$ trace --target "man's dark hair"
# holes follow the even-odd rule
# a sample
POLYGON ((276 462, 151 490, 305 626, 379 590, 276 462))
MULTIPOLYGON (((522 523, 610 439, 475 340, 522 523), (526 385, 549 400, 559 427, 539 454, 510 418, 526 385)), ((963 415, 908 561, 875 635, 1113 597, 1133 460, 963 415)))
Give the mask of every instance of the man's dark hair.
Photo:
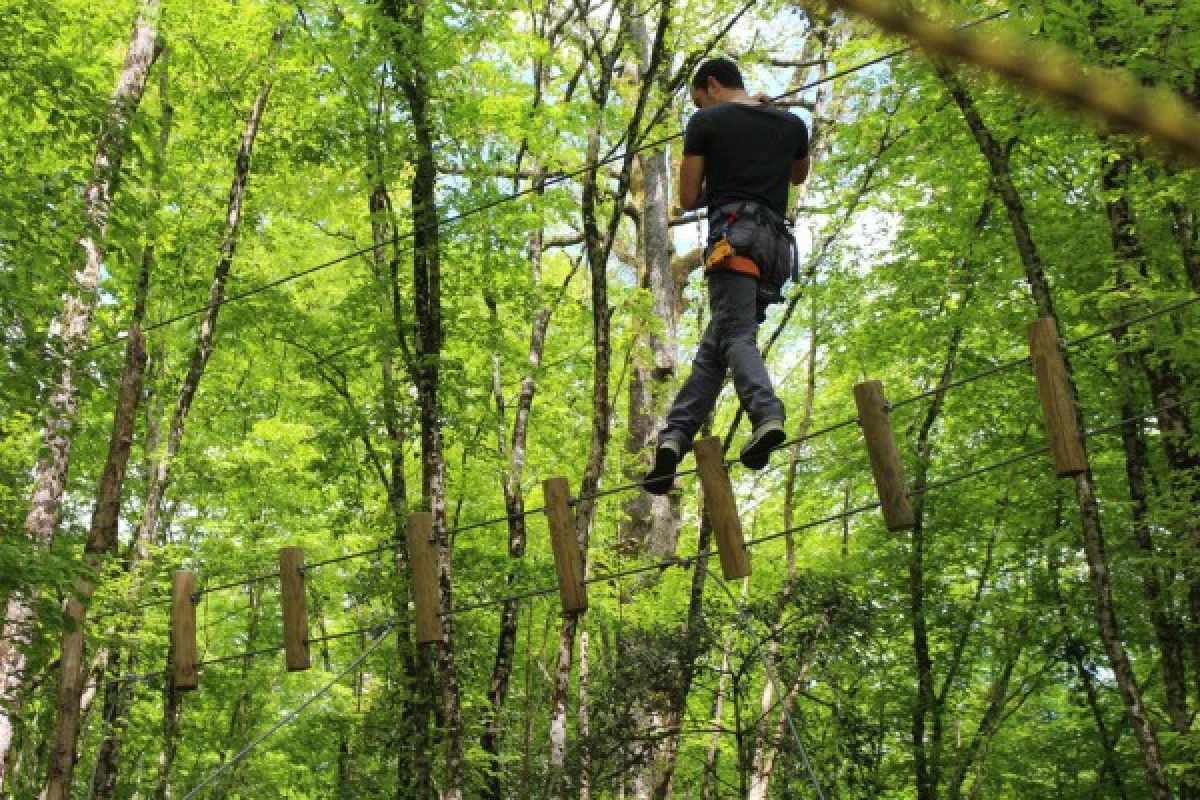
POLYGON ((728 89, 745 89, 742 75, 738 67, 732 60, 725 58, 714 58, 703 63, 697 70, 692 81, 692 86, 699 89, 706 88, 708 78, 713 77, 724 87, 728 89))

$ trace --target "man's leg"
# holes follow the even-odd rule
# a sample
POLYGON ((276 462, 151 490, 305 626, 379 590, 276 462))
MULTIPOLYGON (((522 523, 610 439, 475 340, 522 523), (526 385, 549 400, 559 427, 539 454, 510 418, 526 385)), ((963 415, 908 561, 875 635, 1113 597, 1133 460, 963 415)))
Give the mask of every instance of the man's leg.
POLYGON ((714 407, 722 387, 727 368, 718 343, 715 323, 711 320, 700 342, 689 376, 677 395, 667 415, 666 426, 659 434, 653 467, 644 479, 644 486, 649 493, 662 495, 671 489, 678 462, 691 446, 692 440, 714 407))
POLYGON ((670 440, 681 444, 681 454, 690 448, 692 440, 714 408, 725 378, 727 367, 718 342, 715 320, 710 320, 693 360, 690 374, 678 393, 666 417, 666 425, 659 435, 659 445, 670 440))
POLYGON ((717 340, 723 359, 731 367, 735 388, 742 404, 756 430, 768 422, 778 422, 781 430, 785 415, 785 408, 773 390, 769 374, 756 342, 758 330, 757 280, 751 276, 729 271, 720 270, 710 273, 709 288, 713 306, 713 323, 716 327, 717 340))

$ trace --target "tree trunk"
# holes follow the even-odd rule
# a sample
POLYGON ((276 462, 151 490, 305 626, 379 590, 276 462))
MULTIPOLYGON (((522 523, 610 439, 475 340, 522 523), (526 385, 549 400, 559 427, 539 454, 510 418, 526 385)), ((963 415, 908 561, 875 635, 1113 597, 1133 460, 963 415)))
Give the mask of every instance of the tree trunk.
MULTIPOLYGON (((394 585, 393 606, 402 677, 397 739, 402 743, 397 758, 396 800, 426 800, 432 791, 431 765, 432 731, 430 724, 433 714, 431 691, 433 680, 430 659, 419 652, 413 637, 408 555, 405 544, 409 505, 405 475, 406 440, 408 432, 400 410, 395 364, 397 351, 409 376, 416 382, 416 368, 401 294, 400 271, 401 258, 396 220, 388 185, 388 172, 385 161, 387 95, 386 82, 382 80, 375 119, 369 122, 366 144, 370 186, 368 201, 372 234, 372 266, 378 290, 380 311, 391 326, 379 343, 382 418, 388 441, 390 462, 386 472, 380 462, 377 471, 387 495, 393 526, 393 540, 398 542, 394 566, 402 579, 394 585)), ((364 426, 364 444, 370 445, 369 430, 364 426)))
POLYGON ((172 678, 168 672, 167 686, 163 694, 164 709, 162 742, 156 766, 156 778, 154 794, 155 800, 168 800, 170 787, 170 775, 178 748, 182 705, 184 695, 174 689, 172 678))
POLYGON ((214 269, 207 298, 207 306, 198 328, 197 339, 185 378, 179 393, 168 432, 164 454, 157 460, 155 473, 151 477, 144 508, 139 538, 152 542, 163 498, 168 487, 172 462, 177 455, 185 432, 186 422, 213 349, 217 322, 239 237, 241 217, 250 170, 250 162, 255 141, 273 84, 275 59, 286 31, 286 25, 279 25, 274 33, 268 57, 269 73, 259 91, 242 135, 235 161, 235 171, 228 199, 226 220, 219 258, 214 269))
MULTIPOLYGON (((1106 549, 1094 483, 1090 469, 1075 479, 1091 585, 1098 629, 1140 749, 1149 789, 1154 798, 1166 800, 1171 794, 1154 725, 1144 705, 1141 691, 1122 641, 1109 576, 1106 549)), ((1006 152, 988 129, 966 88, 949 68, 939 63, 937 70, 962 114, 986 161, 1005 206, 1034 302, 1040 316, 1057 319, 1045 271, 1026 218, 1024 207, 1013 181, 1006 152)), ((1069 356, 1065 356, 1072 394, 1076 394, 1069 356)))
POLYGON ((66 611, 71 623, 62 636, 57 718, 43 800, 68 800, 70 793, 81 721, 81 698, 85 676, 84 618, 86 606, 92 595, 105 557, 116 546, 122 489, 133 441, 135 420, 142 390, 146 355, 141 329, 153 256, 153 244, 147 244, 137 284, 134 313, 129 326, 125 359, 106 463, 99 482, 97 500, 83 557, 84 576, 77 579, 75 587, 76 595, 67 600, 66 611))
MULTIPOLYGON (((750 788, 747 796, 748 800, 767 800, 771 780, 779 752, 784 740, 787 715, 798 693, 803 686, 817 652, 817 645, 828 624, 828 615, 822 617, 810 645, 809 658, 802 663, 793 682, 784 695, 779 700, 780 713, 772 726, 763 725, 761 729, 764 742, 759 744, 757 751, 751 762, 750 788)), ((770 708, 764 711, 761 719, 769 719, 770 708)))
MULTIPOLYGON (((593 110, 594 124, 588 135, 587 156, 581 198, 585 253, 591 278, 593 364, 592 423, 588 455, 580 487, 580 497, 576 507, 576 535, 586 563, 590 530, 595 510, 595 495, 601 481, 611 430, 610 368, 611 364, 611 310, 609 306, 607 264, 623 214, 634 162, 632 148, 626 150, 615 190, 606 199, 613 203, 606 230, 602 232, 599 224, 598 208, 601 202, 599 156, 604 107, 607 102, 616 62, 625 44, 619 36, 611 51, 602 53, 596 92, 599 107, 593 110)), ((561 628, 550 713, 549 797, 553 800, 563 797, 567 728, 567 706, 570 672, 579 615, 565 615, 561 628)), ((648 97, 662 60, 663 47, 670 8, 664 3, 660 10, 650 61, 643 71, 636 105, 626 128, 625 142, 632 144, 638 140, 648 97)))
POLYGON ((993 681, 989 691, 989 701, 975 733, 969 742, 956 768, 951 776, 947 789, 948 796, 954 800, 960 799, 969 768, 980 758, 980 753, 993 738, 1002 721, 1003 713, 1009 701, 1008 686, 1024 645, 1026 620, 1022 619, 1018 626, 1016 636, 1012 637, 998 674, 993 681))
MULTIPOLYGON (((662 728, 670 733, 659 747, 652 761, 654 765, 652 791, 655 800, 664 800, 671 796, 677 756, 680 748, 680 733, 686 714, 688 700, 695 677, 697 662, 704 650, 706 622, 704 596, 710 558, 707 554, 712 544, 713 528, 706 507, 702 489, 699 498, 700 515, 696 562, 693 568, 683 648, 679 656, 679 665, 669 693, 667 706, 663 716, 662 728)), ((711 432, 711 421, 703 431, 706 436, 711 432)))
POLYGON ((449 800, 461 800, 465 782, 464 732, 454 644, 454 620, 452 616, 452 550, 447 531, 446 504, 446 476, 440 398, 440 370, 444 333, 441 301, 440 238, 436 196, 437 172, 434 149, 436 133, 430 94, 430 77, 422 58, 422 47, 428 46, 424 3, 405 0, 383 0, 382 9, 394 24, 391 32, 398 82, 406 100, 411 119, 415 148, 414 174, 411 189, 414 292, 416 313, 415 364, 422 452, 422 497, 433 516, 443 633, 438 653, 446 743, 445 797, 449 800))
MULTIPOLYGON (((109 800, 115 796, 124 736, 138 683, 122 681, 105 685, 104 716, 106 731, 98 752, 92 782, 92 800, 109 800)), ((145 411, 144 472, 148 475, 153 474, 161 441, 161 420, 164 412, 161 395, 148 390, 143 404, 145 411)), ((142 629, 143 615, 139 612, 134 614, 126 633, 130 644, 124 655, 118 650, 109 661, 107 675, 117 677, 122 659, 126 660, 125 673, 136 673, 139 658, 138 635, 142 629)), ((141 581, 140 566, 148 560, 152 542, 139 539, 133 543, 129 569, 134 575, 126 597, 131 603, 138 597, 141 581)), ((152 381, 161 382, 161 370, 164 360, 160 347, 150 354, 148 370, 152 381)))
MULTIPOLYGON (((699 794, 702 800, 711 800, 713 793, 717 788, 717 758, 722 732, 724 704, 730 667, 729 654, 732 643, 732 632, 727 632, 724 639, 721 666, 713 704, 712 732, 706 754, 705 765, 699 794)), ((748 590, 748 579, 743 579, 740 601, 744 604, 748 590)))
MULTIPOLYGON (((511 559, 522 559, 525 553, 527 533, 524 499, 521 491, 530 417, 537 384, 536 373, 540 368, 551 316, 574 274, 572 269, 557 296, 543 304, 534 313, 527 359, 527 370, 521 381, 510 440, 507 430, 507 414, 499 354, 493 353, 493 393, 497 410, 499 455, 507 463, 508 471, 503 487, 509 534, 508 552, 511 559)), ((501 765, 499 760, 501 731, 500 717, 513 667, 513 657, 518 629, 519 601, 509 600, 501 608, 500 629, 488 692, 489 713, 481 739, 482 748, 492 759, 486 790, 488 799, 499 800, 504 796, 501 765)), ((544 250, 544 230, 540 227, 530 235, 529 252, 535 289, 541 289, 541 263, 544 250)), ((500 330, 500 320, 495 299, 488 295, 486 301, 496 328, 500 330)), ((518 577, 515 568, 510 568, 505 587, 516 587, 518 577)), ((545 173, 540 167, 535 166, 533 180, 539 183, 545 173)))
MULTIPOLYGON (((669 187, 669 163, 666 150, 661 149, 638 154, 638 163, 641 181, 638 236, 638 286, 652 295, 655 322, 662 325, 661 330, 640 330, 635 337, 635 363, 630 372, 628 427, 625 449, 631 457, 626 478, 634 481, 643 471, 644 454, 654 448, 662 417, 663 399, 675 380, 678 312, 675 305, 676 292, 671 268, 674 251, 670 238, 668 193, 669 187)), ((659 558, 674 555, 679 531, 679 499, 670 495, 658 496, 639 491, 623 504, 625 516, 620 525, 620 538, 625 549, 659 558)), ((646 58, 650 43, 644 20, 640 18, 633 26, 638 49, 646 48, 646 58)))
MULTIPOLYGON (((134 308, 127 335, 126 353, 106 463, 100 479, 90 530, 83 557, 85 570, 95 574, 102 567, 102 557, 111 553, 116 545, 122 491, 134 435, 135 421, 142 395, 147 357, 141 326, 145 315, 150 276, 154 266, 157 229, 148 233, 136 286, 134 308)), ((93 580, 82 578, 76 582, 77 597, 67 601, 67 613, 77 627, 64 632, 61 645, 59 703, 55 735, 44 798, 55 800, 69 797, 83 709, 84 614, 95 587, 93 580), (68 664, 76 665, 77 669, 67 669, 68 664)), ((166 48, 160 45, 160 100, 162 117, 154 168, 155 212, 160 201, 159 192, 171 130, 172 111, 169 100, 166 48)), ((109 686, 104 706, 106 730, 111 730, 120 709, 119 697, 133 688, 124 683, 109 686)), ((108 663, 118 664, 121 656, 103 651, 97 657, 103 664, 102 675, 108 673, 108 663)), ((101 751, 104 763, 114 765, 113 753, 101 751)))
MULTIPOLYGON (((177 397, 163 453, 155 457, 138 535, 139 546, 146 547, 155 540, 163 499, 169 483, 171 467, 183 440, 188 416, 213 350, 217 321, 236 250, 252 152, 273 84, 275 61, 286 32, 286 24, 281 24, 274 31, 268 55, 268 74, 258 93, 243 132, 236 157, 234 174, 228 199, 226 221, 219 257, 210 284, 207 307, 199 325, 197 340, 190 359, 188 370, 177 397)), ((164 694, 164 738, 159 758, 156 798, 166 798, 176 748, 182 699, 168 681, 164 694)))
MULTIPOLYGON (((579 800, 590 800, 591 795, 590 712, 589 680, 590 666, 589 632, 584 626, 579 635, 579 651, 578 690, 579 706, 577 714, 577 725, 579 737, 584 744, 580 753, 579 784, 579 800)), ((580 621, 586 626, 586 618, 580 621)))
MULTIPOLYGON (((1186 735, 1192 727, 1187 707, 1183 641, 1166 603, 1167 577, 1156 563, 1156 551, 1147 517, 1149 510, 1149 492, 1146 479, 1148 456, 1136 399, 1136 376, 1127 329, 1121 328, 1114 332, 1120 401, 1120 418, 1128 421, 1120 427, 1125 457, 1125 469, 1130 495, 1134 539, 1147 558, 1142 571, 1143 590, 1148 603, 1151 621, 1162 655, 1161 661, 1167 715, 1175 732, 1186 735)), ((1116 287, 1129 289, 1128 272, 1130 268, 1145 277, 1145 256, 1136 232, 1132 203, 1127 192, 1127 182, 1132 160, 1127 153, 1122 153, 1104 172, 1102 179, 1107 217, 1117 265, 1116 287)), ((1169 419, 1185 411, 1179 408, 1177 412, 1163 413, 1162 422, 1169 424, 1169 419)), ((1162 398, 1155 392, 1155 403, 1168 402, 1173 398, 1162 398)))
MULTIPOLYGON (((912 733, 915 777, 918 799, 931 800, 937 797, 940 782, 941 706, 936 695, 925 605, 924 555, 926 545, 924 489, 927 483, 933 448, 932 432, 944 407, 945 391, 936 392, 920 424, 916 444, 916 465, 913 478, 912 504, 914 519, 909 569, 910 608, 914 654, 917 676, 917 688, 913 710, 912 733), (932 720, 932 731, 927 730, 932 720)), ((944 363, 935 385, 944 385, 951 380, 956 366, 963 334, 962 326, 955 326, 951 330, 944 363)), ((982 234, 990 217, 992 204, 989 197, 984 203, 970 235, 972 240, 982 234)), ((968 255, 961 264, 964 281, 964 307, 970 300, 974 286, 972 266, 968 255)))
MULTIPOLYGON (((90 800, 99 800, 113 797, 115 791, 125 727, 128 723, 128 711, 133 701, 134 685, 132 681, 106 684, 103 699, 102 715, 104 735, 97 753, 92 775, 90 800)), ((121 651, 114 651, 105 674, 112 675, 119 674, 122 656, 121 651)))
MULTIPOLYGON (((670 230, 670 164, 665 147, 636 154, 629 204, 636 227, 636 252, 625 258, 635 266, 638 291, 648 293, 652 312, 647 319, 635 318, 628 392, 628 426, 624 444, 625 480, 635 483, 645 471, 663 420, 664 401, 675 382, 678 314, 676 289, 672 267, 675 255, 670 230)), ((640 799, 660 795, 670 783, 678 740, 678 724, 672 692, 647 692, 632 701, 636 710, 632 725, 639 734, 632 794, 640 799)), ((621 552, 660 560, 675 555, 680 528, 680 496, 673 494, 658 496, 637 490, 624 501, 617 535, 621 552)), ((644 15, 635 15, 626 25, 638 81, 655 80, 646 70, 653 69, 654 41, 644 15)), ((622 604, 632 602, 640 584, 633 584, 621 599, 622 604)), ((635 626, 624 634, 635 641, 643 632, 635 626)))
MULTIPOLYGON (((497 414, 497 440, 500 459, 507 464, 508 473, 502 486, 509 531, 508 552, 513 562, 506 577, 506 587, 511 590, 518 582, 515 561, 524 557, 527 537, 526 514, 521 486, 527 446, 529 422, 550 320, 558 299, 552 302, 542 295, 542 262, 545 246, 545 222, 540 222, 529 236, 528 254, 534 291, 543 297, 543 302, 533 315, 527 359, 527 369, 522 379, 515 408, 510 441, 499 352, 493 353, 493 392, 497 414)), ((509 600, 502 605, 500 617, 500 628, 488 691, 488 713, 481 739, 481 747, 490 760, 483 795, 489 800, 501 800, 504 796, 503 770, 500 759, 501 737, 501 715, 511 677, 519 622, 519 601, 509 600)), ((534 30, 550 49, 556 45, 559 29, 548 30, 550 5, 540 13, 531 13, 534 30)), ((534 82, 532 110, 537 110, 542 102, 546 69, 544 57, 538 54, 532 61, 534 82)), ((495 298, 485 289, 485 299, 497 332, 502 330, 495 298)), ((530 170, 532 186, 540 187, 547 173, 536 159, 530 170)), ((514 193, 520 189, 519 165, 513 182, 514 193)), ((564 292, 574 274, 573 269, 563 287, 564 292)), ((527 144, 523 141, 519 153, 526 153, 527 144)), ((545 192, 539 187, 536 195, 540 198, 545 192)))
MULTIPOLYGON (((108 104, 108 110, 98 136, 91 177, 84 191, 84 231, 79 241, 83 264, 73 275, 63 300, 60 352, 62 373, 48 400, 42 438, 44 450, 35 467, 30 511, 25 521, 25 531, 39 546, 48 547, 54 538, 69 467, 73 429, 79 403, 75 360, 88 345, 100 281, 111 207, 129 137, 129 128, 145 89, 148 74, 157 54, 157 30, 160 0, 143 0, 133 27, 122 71, 108 104)), ((15 720, 20 716, 22 703, 20 688, 25 667, 25 650, 32 639, 36 596, 14 590, 8 597, 3 630, 0 634, 0 787, 3 783, 13 740, 15 720)))
POLYGON ((1169 208, 1173 223, 1172 227, 1180 248, 1181 257, 1184 265, 1189 287, 1195 292, 1200 292, 1200 226, 1197 226, 1195 212, 1187 206, 1177 201, 1170 201, 1169 208))
MULTIPOLYGON (((1094 677, 1086 661, 1086 649, 1084 643, 1073 632, 1073 623, 1069 616, 1067 603, 1062 591, 1059 577, 1060 565, 1055 546, 1047 549, 1047 565, 1056 609, 1065 633, 1065 649, 1082 687, 1095 724, 1103 761, 1103 772, 1108 774, 1118 795, 1123 800, 1127 797, 1122 774, 1116 756, 1116 737, 1109 731, 1099 699, 1094 677)), ((1060 495, 1054 528, 1050 533, 1056 533, 1062 526, 1061 504, 1062 500, 1060 495)))
MULTIPOLYGON (((254 727, 255 717, 259 710, 250 680, 251 673, 254 668, 254 656, 247 656, 242 659, 237 693, 231 709, 227 736, 218 748, 220 763, 225 763, 246 745, 254 727)), ((259 647, 260 621, 263 589, 261 585, 251 584, 247 587, 248 595, 248 615, 245 642, 246 649, 251 652, 259 647)), ((224 779, 228 786, 241 786, 246 760, 241 760, 232 766, 224 779)))

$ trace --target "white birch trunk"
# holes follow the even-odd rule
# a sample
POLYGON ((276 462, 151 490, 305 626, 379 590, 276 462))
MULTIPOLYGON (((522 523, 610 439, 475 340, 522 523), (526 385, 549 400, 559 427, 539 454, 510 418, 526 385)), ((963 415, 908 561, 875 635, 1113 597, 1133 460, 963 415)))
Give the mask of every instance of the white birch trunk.
MULTIPOLYGON (((66 483, 75 418, 79 409, 74 359, 87 347, 97 298, 114 187, 120 171, 128 129, 143 94, 147 77, 156 55, 159 0, 144 0, 134 23, 127 53, 116 87, 110 98, 108 113, 99 136, 90 180, 84 192, 85 230, 79 241, 84 264, 73 274, 61 314, 61 354, 63 365, 58 384, 51 393, 42 435, 44 453, 36 465, 30 510, 24 523, 27 534, 43 547, 49 546, 54 537, 66 483)), ((35 617, 35 597, 15 591, 8 599, 4 629, 0 636, 0 788, 3 784, 14 737, 14 722, 21 710, 20 688, 25 667, 25 649, 31 640, 35 617)))

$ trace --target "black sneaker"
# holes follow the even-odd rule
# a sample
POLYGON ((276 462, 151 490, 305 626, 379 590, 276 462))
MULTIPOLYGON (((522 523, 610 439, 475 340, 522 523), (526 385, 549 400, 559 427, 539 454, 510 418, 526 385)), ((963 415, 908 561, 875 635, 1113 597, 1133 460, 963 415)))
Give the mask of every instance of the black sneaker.
POLYGON ((742 449, 740 453, 741 463, 748 468, 756 471, 765 468, 769 461, 770 454, 784 442, 786 437, 782 420, 775 419, 765 421, 755 429, 749 441, 742 449))
POLYGON ((673 440, 666 440, 656 448, 653 468, 648 472, 643 480, 643 486, 648 493, 655 495, 664 495, 672 489, 674 482, 674 475, 682 454, 680 444, 673 440))

